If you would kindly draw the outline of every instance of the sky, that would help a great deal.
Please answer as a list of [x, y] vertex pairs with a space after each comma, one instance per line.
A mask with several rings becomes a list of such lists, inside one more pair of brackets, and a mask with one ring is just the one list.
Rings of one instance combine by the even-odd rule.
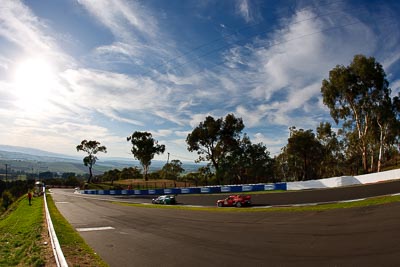
[[83, 139], [96, 140], [107, 147], [107, 154], [98, 156], [132, 158], [131, 145], [126, 138], [136, 131], [148, 131], [161, 144], [166, 145], [166, 152], [154, 159], [165, 160], [170, 153], [170, 160], [192, 161], [197, 158], [196, 152], [189, 152], [185, 141], [188, 134], [208, 116], [219, 118], [231, 113], [244, 120], [244, 131], [254, 143], [264, 143], [272, 157], [278, 155], [287, 142], [290, 127], [315, 130], [320, 122], [330, 122], [336, 127], [322, 99], [321, 90], [322, 80], [328, 78], [330, 70], [338, 65], [348, 66], [356, 53], [371, 56], [383, 65], [394, 97], [400, 90], [400, 1], [334, 0], [307, 1], [297, 0], [167, 0], [124, 1], [120, 0], [48, 0], [34, 1], [0, 0], [0, 144], [34, 148], [79, 157], [76, 147]]

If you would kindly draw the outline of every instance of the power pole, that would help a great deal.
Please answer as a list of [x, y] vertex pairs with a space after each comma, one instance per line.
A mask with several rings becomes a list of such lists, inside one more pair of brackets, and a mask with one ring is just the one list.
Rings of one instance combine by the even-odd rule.
[[6, 173], [5, 182], [7, 182], [8, 171], [7, 167], [8, 169], [8, 164], [5, 164], [6, 168], [6, 172], [5, 175]]
[[169, 165], [168, 167], [169, 162], [169, 158], [170, 154], [168, 151], [167, 163], [165, 167], [166, 167], [166, 169], [165, 174], [167, 180], [168, 178], [168, 171]]

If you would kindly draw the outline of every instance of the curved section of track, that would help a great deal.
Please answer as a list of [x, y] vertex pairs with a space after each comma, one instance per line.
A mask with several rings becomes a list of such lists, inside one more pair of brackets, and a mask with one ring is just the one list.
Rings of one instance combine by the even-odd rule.
[[[77, 229], [87, 229], [79, 233], [89, 245], [111, 266], [340, 266], [397, 266], [400, 252], [400, 203], [358, 208], [321, 211], [293, 212], [229, 212], [212, 212], [172, 209], [146, 208], [118, 205], [105, 201], [100, 201], [92, 197], [84, 198], [67, 190], [54, 190], [53, 198], [58, 208], [65, 218]], [[399, 181], [362, 187], [356, 187], [313, 191], [292, 192], [254, 195], [255, 205], [275, 204], [279, 205], [312, 202], [336, 201], [399, 193]], [[215, 205], [214, 198], [221, 198], [221, 195], [209, 196], [210, 200], [200, 199], [196, 196], [179, 196], [179, 200], [185, 204], [194, 204]], [[133, 202], [150, 201], [137, 199], [127, 199]]]
[[[347, 187], [313, 190], [293, 191], [278, 193], [273, 193], [275, 192], [256, 194], [252, 195], [252, 201], [255, 206], [293, 205], [313, 203], [330, 202], [352, 200], [371, 197], [400, 193], [400, 180], [394, 180], [394, 181], [365, 185], [359, 185]], [[187, 205], [194, 205], [215, 206], [217, 200], [223, 198], [228, 195], [217, 194], [219, 195], [199, 195], [195, 196], [187, 195], [178, 195], [178, 202]]]

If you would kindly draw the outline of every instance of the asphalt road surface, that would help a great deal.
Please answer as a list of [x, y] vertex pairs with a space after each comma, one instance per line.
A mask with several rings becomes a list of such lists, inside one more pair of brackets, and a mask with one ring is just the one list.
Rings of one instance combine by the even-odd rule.
[[[53, 197], [57, 207], [67, 220], [77, 229], [88, 244], [111, 266], [399, 266], [400, 258], [400, 203], [368, 207], [315, 212], [214, 212], [134, 207], [124, 206], [94, 199], [101, 196], [81, 197], [70, 190], [53, 189]], [[358, 194], [345, 193], [349, 188], [329, 190], [323, 190], [323, 197], [330, 194], [356, 198], [365, 197], [372, 191], [381, 195], [388, 193], [399, 193], [398, 187], [400, 182], [393, 182], [364, 187], [354, 187]], [[286, 197], [295, 199], [306, 198], [301, 202], [306, 203], [313, 198], [303, 193], [318, 194], [313, 191], [299, 192], [297, 197], [289, 195]], [[189, 203], [195, 199], [187, 198]], [[135, 198], [133, 202], [142, 201]]]

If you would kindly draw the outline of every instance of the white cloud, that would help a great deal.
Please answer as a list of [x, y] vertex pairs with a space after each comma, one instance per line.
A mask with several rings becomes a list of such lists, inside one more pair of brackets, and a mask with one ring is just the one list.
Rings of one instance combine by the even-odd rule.
[[208, 113], [209, 114], [205, 113], [207, 114], [196, 114], [192, 115], [190, 122], [190, 126], [193, 128], [197, 127], [200, 123], [201, 122], [203, 122], [207, 116], [212, 116], [212, 115]]
[[111, 63], [121, 62], [128, 63], [143, 64], [143, 62], [137, 58], [139, 49], [133, 45], [121, 42], [114, 42], [113, 44], [96, 47], [94, 52], [95, 56], [100, 60], [104, 61], [106, 60], [111, 61]]
[[240, 0], [236, 2], [236, 11], [247, 23], [252, 22], [253, 22], [259, 19], [261, 15], [260, 14], [257, 10], [258, 9], [251, 7], [253, 6], [251, 5], [255, 3], [248, 0]]
[[184, 137], [186, 140], [187, 135], [192, 132], [190, 131], [174, 131], [174, 134], [179, 137]]
[[2, 68], [4, 72], [5, 71], [9, 69], [10, 64], [12, 64], [12, 61], [9, 59], [1, 55], [0, 56], [0, 72]]
[[[42, 57], [51, 58], [54, 62], [58, 62], [62, 64], [68, 64], [73, 65], [74, 63], [73, 59], [64, 53], [62, 51], [56, 43], [54, 38], [46, 32], [50, 32], [53, 30], [39, 18], [26, 6], [20, 1], [3, 1], [0, 10], [0, 37], [4, 38], [15, 45], [20, 48], [23, 52], [19, 54], [20, 57], [35, 56], [41, 55]], [[12, 62], [10, 59], [5, 59], [9, 62], [8, 67], [10, 67]]]
[[143, 7], [132, 1], [128, 2], [117, 0], [98, 0], [94, 1], [86, 0], [77, 0], [82, 5], [96, 18], [108, 28], [111, 30], [114, 35], [119, 37], [124, 40], [135, 40], [136, 38], [132, 34], [132, 30], [136, 30], [145, 35], [154, 36], [157, 29], [156, 22]]
[[310, 99], [316, 96], [320, 93], [321, 84], [319, 83], [315, 83], [307, 86], [303, 88], [293, 88], [291, 91], [288, 95], [288, 99], [287, 100], [285, 110], [289, 111], [305, 107]]
[[127, 118], [124, 116], [117, 115], [115, 111], [106, 107], [104, 108], [99, 109], [99, 111], [107, 117], [113, 120], [138, 126], [144, 126], [144, 124], [142, 122], [128, 118]]
[[64, 133], [68, 136], [69, 133], [74, 133], [74, 137], [78, 140], [83, 139], [88, 139], [93, 140], [109, 138], [110, 134], [109, 130], [107, 128], [96, 125], [74, 122], [65, 122], [58, 124], [53, 124], [49, 126], [49, 130], [58, 133]]
[[393, 53], [387, 58], [386, 59], [382, 64], [383, 68], [386, 69], [390, 69], [390, 67], [394, 64], [399, 60], [400, 60], [400, 51], [395, 51], [397, 52]]
[[272, 138], [264, 135], [263, 133], [258, 132], [251, 136], [252, 143], [262, 143], [267, 146], [267, 150], [271, 153], [271, 157], [279, 153], [281, 149], [283, 144], [287, 142], [287, 137], [282, 135], [278, 138]]
[[400, 79], [398, 80], [396, 80], [391, 83], [389, 84], [391, 85], [389, 85], [392, 90], [392, 97], [397, 96], [400, 92]]
[[53, 41], [49, 38], [44, 36], [41, 29], [44, 28], [44, 24], [40, 22], [38, 18], [20, 1], [6, 1], [2, 3], [2, 7], [0, 10], [0, 35], [4, 37], [8, 40], [19, 46], [22, 46], [26, 50], [30, 50], [33, 52], [50, 50]]
[[[232, 68], [220, 74], [230, 81], [225, 89], [229, 90], [229, 84], [233, 84], [238, 88], [242, 88], [239, 92], [236, 111], [245, 120], [249, 127], [259, 126], [262, 121], [266, 120], [272, 125], [281, 125], [288, 126], [300, 124], [304, 127], [314, 126], [316, 117], [326, 116], [326, 111], [320, 97], [320, 89], [322, 80], [336, 64], [347, 64], [356, 53], [373, 51], [376, 47], [377, 35], [370, 28], [360, 21], [348, 27], [338, 28], [338, 25], [347, 25], [349, 20], [356, 20], [349, 15], [334, 19], [315, 16], [312, 12], [304, 10], [296, 13], [290, 20], [283, 20], [281, 27], [264, 39], [256, 38], [253, 44], [246, 44], [246, 50], [236, 48], [225, 54], [225, 62]], [[238, 65], [246, 65], [247, 71], [235, 71]], [[339, 29], [333, 30], [327, 30], [335, 27]], [[231, 98], [235, 98], [235, 95], [230, 94]]]
[[82, 107], [86, 106], [91, 109], [96, 109], [101, 110], [103, 106], [117, 110], [145, 110], [159, 107], [163, 102], [166, 96], [162, 88], [155, 82], [147, 78], [136, 78], [123, 74], [90, 69], [70, 69], [61, 74], [71, 91], [66, 97], [70, 99], [69, 103], [73, 103]]
[[94, 52], [98, 60], [110, 61], [129, 62], [137, 64], [139, 66], [148, 61], [148, 54], [156, 54], [163, 58], [165, 57], [172, 58], [171, 51], [167, 48], [171, 46], [159, 30], [155, 16], [142, 5], [135, 1], [109, 0], [100, 0], [96, 1], [86, 0], [77, 0], [88, 12], [113, 34], [115, 41], [95, 48]]
[[180, 118], [180, 115], [173, 114], [165, 111], [159, 110], [155, 110], [154, 113], [156, 115], [163, 119], [167, 120], [181, 126], [185, 124], [185, 121]]
[[[164, 121], [168, 121], [176, 124], [182, 126], [186, 124], [188, 119], [185, 114], [184, 109], [191, 106], [186, 105], [191, 102], [193, 94], [187, 94], [178, 87], [171, 88], [165, 79], [158, 80], [145, 77], [135, 77], [117, 73], [90, 69], [80, 69], [76, 70], [70, 69], [59, 75], [64, 79], [64, 83], [69, 90], [63, 97], [73, 110], [79, 110], [80, 113], [97, 111], [108, 117], [119, 121], [137, 125], [146, 125], [142, 119], [145, 114], [159, 117], [159, 122], [153, 120], [152, 124], [158, 124]], [[135, 119], [120, 115], [116, 115], [116, 111], [120, 114], [135, 114]], [[197, 98], [201, 92], [195, 91]]]
[[237, 107], [235, 113], [237, 117], [241, 117], [246, 127], [251, 127], [258, 126], [262, 120], [265, 115], [265, 111], [259, 109], [257, 110], [249, 110], [245, 107], [240, 105], [240, 106]]
[[[278, 31], [272, 36], [273, 40], [268, 41], [266, 48], [256, 49], [255, 54], [259, 60], [262, 67], [260, 75], [262, 74], [266, 85], [267, 83], [269, 88], [260, 88], [266, 90], [265, 94], [267, 100], [277, 91], [289, 86], [296, 85], [298, 87], [303, 86], [308, 82], [306, 78], [321, 73], [321, 59], [324, 59], [324, 51], [323, 46], [324, 38], [322, 33], [316, 34], [302, 38], [297, 37], [316, 32], [321, 30], [321, 23], [317, 21], [303, 21], [305, 22], [289, 24], [287, 28]], [[292, 21], [301, 21], [310, 16], [309, 12], [302, 12], [296, 14]], [[256, 91], [255, 96], [261, 93]], [[271, 43], [275, 45], [267, 45]], [[261, 90], [258, 87], [256, 90]]]
[[153, 136], [158, 138], [168, 136], [172, 134], [173, 132], [172, 130], [168, 129], [160, 129], [158, 130], [157, 130], [153, 132], [152, 133]]
[[235, 46], [231, 48], [226, 52], [224, 53], [224, 57], [225, 65], [226, 65], [230, 68], [237, 68], [241, 66], [239, 65], [247, 65], [247, 64], [243, 58], [242, 55], [242, 47], [238, 46]]

